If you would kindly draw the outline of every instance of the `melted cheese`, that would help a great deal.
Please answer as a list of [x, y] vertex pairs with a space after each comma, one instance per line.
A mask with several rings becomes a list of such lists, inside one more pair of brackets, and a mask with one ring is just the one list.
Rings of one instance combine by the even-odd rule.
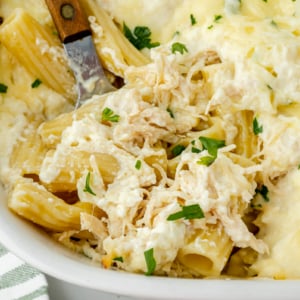
[[[64, 131], [52, 157], [44, 159], [39, 176], [44, 183], [52, 183], [65, 166], [60, 164], [61, 159], [72, 154], [73, 148], [91, 153], [90, 161], [93, 171], [93, 189], [98, 197], [84, 193], [85, 177], [81, 177], [77, 183], [78, 194], [81, 201], [93, 202], [105, 212], [108, 217], [95, 223], [88, 215], [82, 215], [82, 228], [93, 232], [99, 239], [98, 250], [112, 257], [122, 256], [126, 262], [121, 267], [127, 271], [147, 272], [144, 250], [154, 248], [158, 274], [192, 275], [175, 264], [178, 252], [198, 229], [205, 230], [206, 226], [220, 224], [234, 246], [242, 248], [250, 247], [261, 254], [252, 268], [261, 276], [278, 277], [300, 277], [296, 262], [300, 261], [297, 251], [300, 241], [298, 229], [300, 208], [298, 204], [299, 187], [300, 135], [299, 111], [300, 95], [300, 18], [299, 1], [222, 0], [124, 1], [97, 0], [121, 27], [125, 22], [132, 31], [137, 25], [150, 27], [152, 42], [159, 42], [161, 46], [143, 51], [151, 60], [150, 64], [139, 67], [125, 67], [125, 87], [103, 98], [96, 96], [89, 102], [98, 102], [120, 116], [120, 121], [110, 126], [101, 123], [93, 112], [79, 120], [75, 119]], [[30, 87], [33, 79], [4, 47], [0, 45], [1, 68], [0, 81], [8, 85], [8, 92], [0, 95], [0, 137], [2, 145], [0, 152], [0, 179], [11, 188], [19, 174], [10, 167], [9, 156], [17, 142], [23, 138], [23, 128], [35, 121], [49, 120], [72, 109], [66, 99], [44, 85], [34, 92]], [[44, 1], [1, 1], [0, 15], [6, 18], [14, 8], [21, 6], [41, 23], [52, 28], [53, 24]], [[256, 236], [248, 230], [243, 218], [257, 190], [258, 185], [266, 185], [269, 189], [270, 203], [264, 204], [257, 222], [260, 232]], [[209, 155], [206, 150], [199, 153], [192, 152], [191, 139], [199, 146], [199, 134], [225, 140], [228, 146], [218, 150], [217, 158], [210, 167], [199, 164], [199, 158]], [[111, 184], [105, 185], [92, 154], [97, 152], [109, 154], [116, 158], [120, 168]], [[180, 143], [188, 147], [179, 156], [167, 162], [169, 170], [162, 162], [152, 165], [145, 162], [145, 157], [158, 154], [156, 147], [160, 147], [160, 153], [167, 155], [162, 145], [175, 145]], [[205, 215], [204, 220], [182, 220], [174, 222], [166, 221], [169, 215], [180, 210], [182, 202], [186, 205], [199, 204]], [[254, 144], [250, 157], [234, 145], [241, 132], [251, 132], [245, 143]], [[256, 117], [263, 131], [257, 135], [253, 134], [252, 123], [246, 124], [236, 116], [242, 111]], [[40, 39], [37, 44], [56, 59], [63, 59], [62, 48], [51, 49]], [[104, 33], [93, 17], [88, 16], [97, 39]], [[182, 43], [186, 48], [186, 53], [172, 52], [173, 43]], [[98, 258], [94, 250], [85, 245], [85, 251]], [[139, 171], [135, 166], [137, 159], [143, 161]], [[216, 242], [204, 240], [213, 247]], [[61, 239], [71, 235], [63, 232]], [[106, 228], [102, 236], [99, 228]], [[112, 52], [107, 47], [102, 51]], [[191, 17], [197, 21], [192, 25]], [[292, 110], [290, 104], [299, 109]]]

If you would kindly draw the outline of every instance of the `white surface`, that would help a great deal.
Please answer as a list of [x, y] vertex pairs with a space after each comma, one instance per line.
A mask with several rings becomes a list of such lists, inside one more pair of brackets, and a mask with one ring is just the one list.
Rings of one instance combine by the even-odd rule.
[[81, 300], [85, 299], [92, 300], [141, 300], [143, 299], [131, 298], [107, 293], [95, 290], [79, 287], [79, 286], [67, 283], [49, 276], [47, 276], [47, 280], [49, 285], [49, 292], [50, 300]]
[[[99, 265], [94, 265], [87, 259], [73, 253], [59, 245], [34, 226], [22, 220], [7, 209], [6, 201], [0, 190], [0, 237], [0, 242], [25, 261], [52, 277], [83, 287], [79, 288], [74, 286], [70, 289], [68, 284], [64, 285], [60, 282], [50, 280], [52, 300], [68, 300], [69, 295], [74, 300], [77, 294], [81, 299], [96, 300], [109, 300], [116, 296], [104, 294], [111, 293], [118, 295], [125, 295], [142, 300], [151, 299], [163, 300], [167, 299], [178, 300], [242, 300], [298, 300], [300, 293], [300, 281], [247, 280], [196, 280], [164, 278], [152, 276], [139, 275], [102, 269]], [[94, 291], [84, 288], [97, 289], [98, 293]], [[81, 294], [84, 290], [87, 294]]]

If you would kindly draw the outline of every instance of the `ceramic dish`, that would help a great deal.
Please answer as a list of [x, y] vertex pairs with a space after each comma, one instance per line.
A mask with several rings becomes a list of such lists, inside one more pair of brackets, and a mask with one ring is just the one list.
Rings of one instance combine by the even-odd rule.
[[43, 232], [33, 225], [21, 219], [10, 212], [6, 205], [5, 194], [1, 188], [0, 193], [0, 242], [15, 254], [30, 264], [47, 274], [64, 281], [84, 287], [116, 294], [136, 297], [139, 299], [155, 299], [216, 300], [220, 299], [241, 300], [252, 300], [257, 299], [268, 300], [297, 299], [300, 292], [300, 286], [298, 281], [248, 280], [219, 280], [182, 279], [153, 277], [109, 270], [104, 269], [84, 257], [75, 254], [56, 243]]

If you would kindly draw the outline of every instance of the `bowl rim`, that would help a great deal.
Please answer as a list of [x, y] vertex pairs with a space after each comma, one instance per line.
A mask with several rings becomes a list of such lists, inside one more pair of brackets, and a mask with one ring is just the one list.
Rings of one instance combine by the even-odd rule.
[[46, 274], [63, 281], [83, 287], [114, 294], [135, 297], [139, 299], [174, 299], [197, 300], [201, 299], [210, 300], [226, 299], [237, 300], [270, 299], [274, 300], [289, 299], [296, 299], [300, 292], [299, 281], [295, 280], [278, 281], [267, 279], [252, 280], [234, 279], [189, 279], [149, 276], [105, 269], [78, 254], [74, 253], [56, 242], [41, 230], [29, 222], [22, 219], [9, 210], [7, 206], [6, 195], [0, 185], [0, 242], [10, 251], [29, 264]]

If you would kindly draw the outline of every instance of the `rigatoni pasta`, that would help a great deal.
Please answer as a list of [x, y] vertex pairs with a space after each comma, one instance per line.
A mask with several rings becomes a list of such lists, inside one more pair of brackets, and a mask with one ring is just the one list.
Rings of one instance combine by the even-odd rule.
[[58, 38], [41, 25], [26, 12], [21, 9], [16, 9], [5, 22], [1, 27], [0, 36], [1, 36], [0, 40], [5, 46], [20, 62], [29, 72], [41, 80], [54, 90], [70, 99], [74, 98], [74, 93], [73, 89], [74, 83], [74, 79], [68, 69], [68, 64], [62, 49], [59, 46]]
[[[130, 1], [79, 0], [90, 22], [97, 51], [111, 81], [121, 77], [122, 85], [118, 90], [104, 95], [96, 95], [75, 111], [71, 105], [75, 101], [74, 80], [55, 32], [51, 18], [42, 2], [28, 0], [44, 10], [30, 14], [27, 5], [4, 0], [7, 9], [0, 6], [5, 21], [0, 26], [0, 140], [4, 143], [0, 150], [0, 178], [8, 192], [8, 206], [13, 212], [43, 228], [50, 236], [71, 249], [85, 254], [104, 267], [151, 275], [204, 278], [245, 277], [267, 276], [276, 279], [300, 277], [300, 271], [291, 263], [299, 260], [298, 203], [298, 184], [300, 156], [299, 87], [299, 11], [295, 0], [283, 6], [280, 1], [161, 1], [149, 4], [146, 0]], [[288, 253], [292, 258], [282, 260]], [[43, 14], [43, 23], [37, 22]]]

